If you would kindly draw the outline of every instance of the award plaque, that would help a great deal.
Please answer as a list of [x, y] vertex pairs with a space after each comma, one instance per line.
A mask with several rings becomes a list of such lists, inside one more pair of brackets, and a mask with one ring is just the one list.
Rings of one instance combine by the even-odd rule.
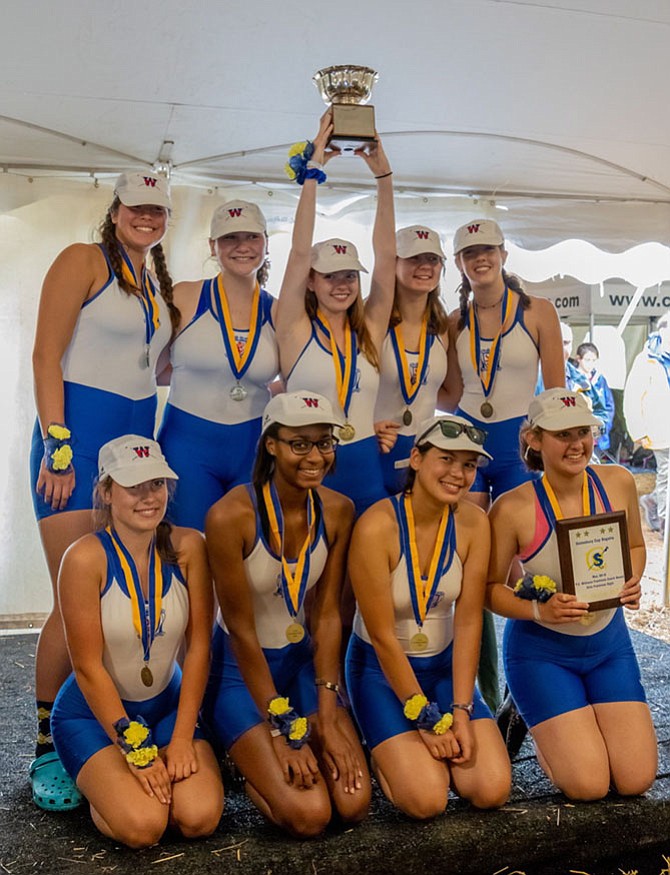
[[325, 104], [333, 106], [333, 131], [329, 142], [344, 152], [352, 152], [368, 143], [376, 142], [374, 107], [365, 105], [370, 100], [372, 88], [378, 78], [378, 73], [368, 67], [349, 65], [327, 67], [318, 71], [312, 78]]
[[625, 511], [607, 513], [560, 520], [556, 521], [556, 530], [563, 591], [575, 595], [579, 601], [588, 602], [590, 612], [621, 606], [619, 597], [624, 584], [632, 575], [626, 518]]

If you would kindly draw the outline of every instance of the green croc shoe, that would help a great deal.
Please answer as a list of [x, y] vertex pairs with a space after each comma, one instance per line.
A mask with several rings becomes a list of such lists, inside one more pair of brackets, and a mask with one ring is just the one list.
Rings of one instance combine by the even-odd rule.
[[33, 761], [29, 769], [33, 800], [38, 807], [48, 811], [65, 811], [77, 808], [83, 801], [82, 795], [60, 761], [58, 755], [55, 751], [44, 754]]

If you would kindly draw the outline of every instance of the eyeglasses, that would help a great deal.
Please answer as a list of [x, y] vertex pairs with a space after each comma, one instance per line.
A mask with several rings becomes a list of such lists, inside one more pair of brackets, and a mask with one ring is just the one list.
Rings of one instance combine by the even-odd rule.
[[280, 442], [287, 444], [295, 455], [302, 456], [308, 455], [314, 446], [323, 456], [334, 452], [340, 440], [332, 436], [315, 441], [311, 441], [306, 439], [293, 439], [289, 440], [279, 437], [275, 438]]
[[448, 439], [454, 439], [465, 433], [468, 438], [474, 443], [482, 447], [487, 437], [487, 432], [475, 426], [467, 425], [451, 420], [441, 420], [434, 424], [415, 441], [417, 446], [426, 439], [430, 433], [439, 427], [444, 437]]

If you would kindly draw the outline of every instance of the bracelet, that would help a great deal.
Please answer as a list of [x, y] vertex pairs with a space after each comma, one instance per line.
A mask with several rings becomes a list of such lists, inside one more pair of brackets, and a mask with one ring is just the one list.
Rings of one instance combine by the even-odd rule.
[[115, 722], [113, 726], [117, 734], [117, 744], [125, 756], [127, 763], [141, 769], [148, 767], [158, 757], [158, 747], [152, 743], [151, 731], [142, 717], [137, 714], [137, 719], [132, 721], [124, 717]]
[[389, 172], [373, 177], [376, 179], [382, 179], [387, 177], [393, 175], [393, 171], [389, 171]]
[[329, 690], [339, 694], [340, 689], [339, 684], [330, 682], [324, 679], [318, 678], [314, 681], [316, 686], [322, 686]]
[[281, 731], [282, 730], [274, 728], [270, 730], [270, 734], [272, 738], [275, 738], [281, 736]]
[[437, 735], [444, 735], [454, 722], [451, 712], [441, 713], [436, 703], [432, 703], [422, 694], [414, 694], [405, 701], [403, 713], [406, 718], [416, 722], [417, 728], [432, 732]]
[[[518, 580], [513, 588], [514, 595], [519, 598], [536, 602], [547, 602], [557, 591], [557, 585], [555, 581], [546, 575], [533, 575], [526, 571], [523, 577]], [[534, 617], [537, 618], [534, 607], [533, 612]]]
[[64, 425], [56, 423], [50, 423], [47, 429], [46, 436], [43, 440], [44, 448], [44, 460], [45, 466], [50, 472], [58, 474], [66, 474], [71, 472], [72, 466], [73, 451], [70, 443], [72, 435], [70, 430]]
[[303, 185], [306, 179], [316, 179], [317, 183], [320, 184], [326, 181], [327, 177], [320, 164], [311, 160], [314, 153], [314, 144], [310, 141], [303, 141], [293, 145], [289, 150], [289, 159], [285, 166], [285, 171], [289, 178], [296, 181], [299, 185]]
[[451, 705], [452, 710], [456, 709], [466, 711], [471, 717], [474, 709], [474, 705], [471, 701], [469, 704], [452, 702]]
[[278, 696], [271, 699], [268, 705], [268, 719], [273, 728], [285, 737], [287, 743], [294, 749], [299, 750], [309, 738], [310, 732], [310, 726], [307, 718], [299, 716], [295, 710], [291, 707], [288, 698]]
[[532, 603], [533, 619], [536, 621], [541, 622], [541, 618], [539, 608], [539, 603], [537, 600], [533, 600]]

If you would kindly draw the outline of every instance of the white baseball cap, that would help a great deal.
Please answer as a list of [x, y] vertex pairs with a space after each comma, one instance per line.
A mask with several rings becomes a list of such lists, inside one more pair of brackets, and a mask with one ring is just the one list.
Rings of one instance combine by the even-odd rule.
[[476, 219], [458, 228], [454, 235], [453, 250], [454, 255], [471, 246], [482, 245], [499, 246], [504, 245], [504, 236], [500, 227], [493, 219]]
[[327, 424], [341, 427], [343, 423], [342, 419], [334, 413], [332, 406], [329, 400], [323, 396], [306, 390], [289, 393], [281, 393], [273, 397], [264, 410], [262, 424], [262, 434], [274, 423], [289, 427], [298, 427], [319, 424]]
[[445, 450], [460, 450], [471, 451], [489, 459], [494, 458], [482, 447], [487, 435], [486, 431], [474, 425], [466, 418], [452, 414], [440, 414], [424, 421], [420, 426], [415, 439], [415, 446], [419, 447], [426, 443]]
[[397, 257], [406, 258], [426, 253], [434, 254], [443, 259], [446, 258], [439, 235], [436, 231], [425, 226], [419, 225], [414, 225], [397, 230], [396, 239]]
[[546, 390], [535, 397], [530, 403], [528, 417], [529, 422], [532, 427], [539, 427], [549, 431], [557, 431], [563, 429], [582, 426], [602, 426], [602, 421], [593, 414], [590, 399], [584, 394], [559, 387]]
[[311, 268], [320, 273], [332, 273], [344, 270], [350, 270], [368, 272], [360, 262], [356, 246], [351, 242], [338, 238], [332, 238], [315, 244], [311, 251]]
[[161, 479], [179, 479], [177, 475], [168, 465], [157, 442], [139, 435], [124, 435], [108, 442], [100, 448], [98, 458], [98, 478], [101, 482], [107, 476], [123, 487], [131, 487], [150, 480]]
[[166, 178], [151, 171], [140, 171], [142, 172], [124, 173], [119, 176], [115, 185], [114, 193], [125, 207], [134, 207], [144, 205], [153, 205], [162, 207], [166, 209], [171, 209], [170, 186]]
[[215, 240], [225, 235], [237, 232], [244, 232], [262, 234], [266, 234], [266, 220], [260, 208], [254, 203], [238, 200], [231, 200], [219, 206], [215, 211], [212, 217], [210, 229], [210, 239]]

